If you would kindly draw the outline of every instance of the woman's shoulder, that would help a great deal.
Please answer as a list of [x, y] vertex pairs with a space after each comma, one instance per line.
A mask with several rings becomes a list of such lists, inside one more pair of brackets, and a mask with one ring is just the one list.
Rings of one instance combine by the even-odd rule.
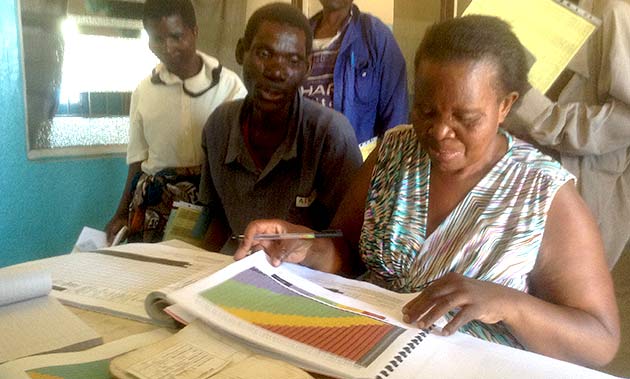
[[511, 154], [510, 158], [515, 164], [527, 166], [528, 169], [542, 175], [552, 178], [558, 179], [564, 182], [571, 179], [575, 179], [574, 175], [564, 168], [559, 161], [541, 151], [533, 145], [512, 135], [513, 142], [511, 148]]

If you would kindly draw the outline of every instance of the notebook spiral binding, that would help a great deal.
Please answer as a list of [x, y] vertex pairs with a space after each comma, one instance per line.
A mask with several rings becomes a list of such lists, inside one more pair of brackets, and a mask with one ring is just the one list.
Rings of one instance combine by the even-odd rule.
[[423, 340], [427, 336], [431, 329], [422, 329], [419, 333], [412, 338], [406, 345], [402, 347], [402, 350], [397, 353], [389, 363], [385, 365], [385, 366], [375, 378], [376, 379], [384, 379], [390, 377], [396, 369], [412, 352]]

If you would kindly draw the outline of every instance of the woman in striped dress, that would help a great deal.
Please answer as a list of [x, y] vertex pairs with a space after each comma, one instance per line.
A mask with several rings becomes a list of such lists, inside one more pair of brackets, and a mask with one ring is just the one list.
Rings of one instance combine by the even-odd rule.
[[[411, 125], [402, 125], [387, 132], [376, 151], [369, 157], [356, 178], [330, 227], [342, 229], [345, 238], [268, 242], [263, 245], [274, 263], [297, 262], [322, 271], [348, 273], [365, 266], [369, 281], [398, 292], [420, 292], [404, 309], [404, 320], [425, 328], [445, 314], [450, 322], [442, 329], [446, 335], [458, 330], [486, 339], [589, 366], [602, 366], [614, 357], [620, 338], [618, 312], [597, 226], [575, 187], [573, 175], [531, 145], [509, 135], [499, 127], [527, 85], [527, 67], [524, 49], [507, 24], [493, 17], [469, 16], [436, 24], [426, 34], [415, 56], [415, 95]], [[247, 227], [245, 241], [234, 257], [239, 260], [253, 246], [253, 234], [305, 231], [304, 227], [277, 220], [257, 220]]]

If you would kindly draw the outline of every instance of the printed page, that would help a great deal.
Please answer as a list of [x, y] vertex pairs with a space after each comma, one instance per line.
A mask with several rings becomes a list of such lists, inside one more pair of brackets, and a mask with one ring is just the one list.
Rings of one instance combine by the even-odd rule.
[[73, 248], [72, 252], [83, 252], [94, 251], [108, 246], [106, 233], [100, 230], [84, 226]]
[[48, 295], [52, 287], [52, 282], [50, 273], [43, 271], [32, 271], [10, 267], [0, 270], [0, 363], [9, 360], [40, 353], [61, 350], [70, 350], [94, 346], [102, 342], [100, 336], [56, 300]]
[[299, 369], [283, 362], [255, 355], [243, 345], [236, 343], [228, 337], [217, 334], [209, 327], [198, 321], [192, 323], [174, 335], [157, 343], [138, 350], [112, 360], [110, 370], [117, 378], [140, 379], [168, 378], [179, 379], [201, 379], [205, 378], [224, 379], [261, 379], [268, 378], [301, 379], [311, 378], [311, 376]]
[[[172, 300], [200, 319], [221, 330], [232, 335], [243, 343], [257, 345], [275, 357], [281, 356], [284, 360], [310, 371], [341, 378], [373, 377], [385, 367], [406, 344], [411, 344], [414, 351], [424, 339], [433, 338], [427, 332], [404, 324], [399, 317], [391, 318], [382, 310], [362, 302], [325, 289], [293, 274], [282, 267], [271, 267], [264, 252], [259, 252], [191, 285], [169, 295]], [[416, 355], [413, 362], [421, 363], [423, 359], [421, 355]]]
[[0, 307], [0, 362], [6, 361], [30, 355], [56, 351], [71, 351], [91, 347], [102, 343], [101, 337], [68, 309], [61, 305], [57, 299], [49, 296], [43, 296], [37, 298], [11, 304]]
[[122, 245], [101, 250], [97, 252], [87, 252], [75, 253], [29, 262], [19, 265], [32, 269], [45, 269], [52, 273], [53, 289], [51, 294], [66, 304], [141, 321], [172, 326], [174, 322], [170, 319], [158, 320], [152, 319], [145, 309], [145, 300], [150, 293], [191, 277], [206, 276], [234, 261], [231, 257], [202, 250], [170, 246], [165, 244], [139, 244]]
[[[174, 239], [181, 240], [196, 246], [200, 246], [203, 241], [203, 237], [205, 232], [205, 224], [202, 218], [203, 212], [203, 207], [184, 202], [179, 201], [173, 203], [173, 208], [169, 216], [164, 233], [164, 240], [170, 240]], [[200, 227], [199, 222], [204, 223], [203, 227]]]
[[473, 0], [463, 14], [479, 14], [496, 16], [508, 22], [519, 39], [529, 52], [534, 55], [535, 61], [529, 73], [529, 81], [532, 86], [542, 92], [546, 92], [597, 27], [600, 21], [566, 1], [542, 0], [514, 1], [496, 0]]
[[0, 378], [23, 379], [46, 378], [71, 379], [81, 378], [100, 379], [112, 379], [109, 370], [110, 359], [136, 349], [159, 341], [172, 335], [166, 329], [157, 329], [152, 331], [130, 336], [90, 349], [79, 352], [46, 354], [14, 360], [0, 365]]
[[399, 313], [403, 306], [418, 295], [417, 293], [398, 293], [384, 289], [373, 284], [364, 281], [348, 279], [341, 276], [314, 270], [307, 267], [296, 264], [283, 264], [284, 268], [289, 271], [326, 289], [366, 303], [378, 308], [382, 312], [387, 313], [393, 318], [402, 317]]
[[[258, 352], [286, 361], [309, 371], [340, 378], [401, 378], [424, 377], [456, 378], [467, 377], [499, 378], [510, 377], [544, 378], [609, 377], [609, 375], [558, 360], [485, 341], [460, 333], [447, 337], [442, 337], [403, 323], [399, 312], [389, 312], [385, 309], [377, 307], [323, 288], [294, 274], [283, 265], [276, 268], [270, 265], [265, 254], [260, 251], [192, 285], [176, 291], [168, 297], [220, 333], [229, 335]], [[345, 282], [338, 279], [333, 285]]]
[[1, 306], [6, 305], [39, 297], [47, 295], [52, 290], [52, 279], [50, 273], [42, 270], [21, 270], [9, 268], [0, 270], [0, 305]]

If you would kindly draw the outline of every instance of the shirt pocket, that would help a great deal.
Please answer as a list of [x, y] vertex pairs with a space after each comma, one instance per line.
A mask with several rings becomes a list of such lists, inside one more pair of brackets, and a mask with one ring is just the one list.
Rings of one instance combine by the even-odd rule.
[[355, 79], [355, 99], [358, 99], [361, 104], [372, 106], [378, 101], [378, 84], [375, 67], [371, 61], [367, 59], [358, 60], [354, 69]]

